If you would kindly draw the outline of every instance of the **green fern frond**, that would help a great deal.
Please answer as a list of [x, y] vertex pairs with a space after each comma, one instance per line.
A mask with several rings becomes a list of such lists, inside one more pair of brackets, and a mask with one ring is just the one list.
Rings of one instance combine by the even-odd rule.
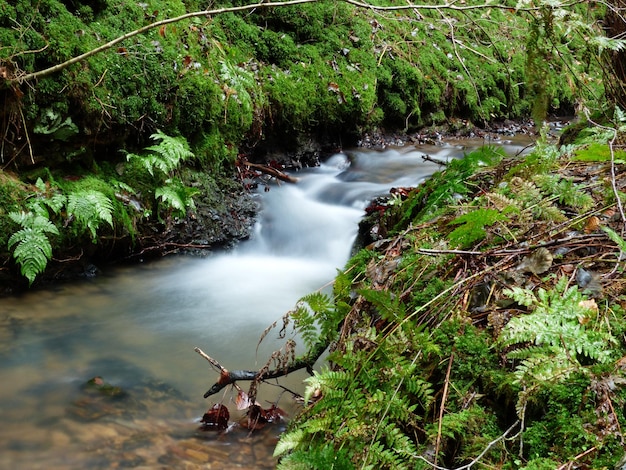
[[504, 290], [503, 295], [511, 298], [521, 305], [529, 307], [538, 302], [538, 300], [534, 294], [531, 290], [525, 289], [518, 287], [512, 287], [514, 288]]
[[535, 218], [546, 221], [559, 223], [564, 222], [568, 220], [564, 213], [549, 200], [545, 200], [533, 207], [533, 214]]
[[299, 446], [303, 440], [305, 436], [304, 430], [300, 429], [296, 429], [296, 430], [282, 434], [279, 441], [276, 446], [274, 450], [273, 456], [276, 457], [280, 456], [288, 452], [293, 450]]
[[165, 185], [160, 187], [155, 190], [155, 197], [163, 202], [167, 207], [172, 209], [179, 215], [184, 216], [188, 209], [195, 210], [195, 205], [193, 196], [199, 193], [198, 189], [185, 186], [179, 179], [167, 179]]
[[400, 322], [405, 316], [405, 304], [403, 303], [389, 291], [373, 289], [363, 289], [358, 291], [359, 294], [376, 308], [381, 317], [386, 320]]
[[559, 292], [562, 286], [560, 281], [554, 290], [548, 291], [539, 288], [536, 297], [531, 292], [524, 289], [517, 288], [507, 291], [515, 300], [534, 309], [532, 313], [515, 317], [509, 321], [503, 330], [498, 341], [506, 347], [530, 343], [540, 346], [544, 345], [553, 348], [559, 348], [575, 361], [579, 354], [603, 364], [611, 359], [611, 347], [615, 340], [609, 332], [601, 328], [596, 329], [590, 328], [588, 318], [592, 312], [582, 302], [585, 298], [578, 290], [577, 286], [573, 286], [566, 290]]
[[335, 371], [327, 369], [320, 372], [314, 370], [314, 375], [305, 380], [306, 388], [304, 398], [305, 403], [309, 403], [312, 396], [321, 392], [325, 399], [328, 394], [338, 390], [348, 389], [351, 381], [351, 375], [344, 371]]
[[38, 178], [34, 186], [39, 190], [35, 193], [35, 197], [29, 200], [27, 204], [29, 209], [33, 212], [47, 218], [50, 216], [48, 209], [52, 210], [53, 214], [59, 214], [66, 203], [66, 196], [45, 182], [40, 178]]
[[479, 208], [458, 217], [451, 221], [451, 224], [460, 225], [447, 236], [453, 246], [466, 247], [476, 242], [485, 238], [487, 234], [485, 227], [490, 226], [498, 222], [503, 222], [508, 220], [507, 216], [503, 214], [498, 210], [494, 209]]
[[598, 52], [601, 53], [606, 50], [615, 51], [623, 51], [626, 47], [626, 41], [622, 39], [618, 39], [612, 38], [602, 35], [594, 35], [589, 39], [590, 44], [598, 47]]
[[141, 155], [131, 153], [127, 154], [127, 160], [135, 160], [141, 164], [152, 176], [156, 169], [167, 176], [180, 165], [184, 161], [195, 156], [190, 150], [189, 145], [185, 138], [169, 136], [158, 130], [156, 133], [151, 135], [151, 138], [160, 142], [145, 149], [146, 154]]
[[19, 265], [21, 270], [21, 274], [29, 280], [29, 284], [32, 284], [38, 274], [42, 273], [45, 269], [48, 261], [52, 256], [52, 248], [49, 240], [47, 234], [59, 234], [58, 230], [55, 225], [42, 215], [23, 212], [12, 212], [8, 214], [12, 220], [21, 226], [22, 228], [11, 236], [8, 242], [8, 248], [10, 249], [15, 246], [13, 255]]
[[517, 201], [502, 194], [494, 192], [489, 192], [484, 195], [485, 199], [493, 204], [495, 208], [501, 211], [504, 210], [519, 210], [520, 207]]
[[560, 203], [585, 212], [593, 207], [594, 201], [590, 195], [582, 191], [579, 185], [577, 185], [570, 179], [561, 177], [560, 175], [548, 174], [541, 174], [533, 176], [533, 181], [542, 191], [547, 196], [557, 196]]
[[534, 204], [543, 199], [541, 192], [534, 183], [523, 179], [520, 177], [513, 177], [509, 183], [510, 190], [515, 196], [515, 198], [527, 204]]
[[81, 228], [88, 228], [93, 241], [96, 242], [96, 232], [102, 221], [113, 227], [113, 221], [112, 217], [113, 209], [113, 203], [106, 195], [99, 191], [95, 190], [82, 190], [71, 193], [67, 199], [67, 209], [68, 215], [73, 216]]
[[603, 226], [602, 229], [607, 235], [618, 247], [622, 253], [626, 253], [626, 240], [623, 239], [619, 234], [609, 227]]
[[290, 313], [291, 317], [294, 321], [294, 326], [304, 341], [308, 349], [320, 343], [327, 344], [337, 336], [338, 332], [338, 324], [344, 317], [340, 306], [335, 306], [330, 297], [320, 292], [313, 292], [302, 297], [298, 302], [295, 309]]

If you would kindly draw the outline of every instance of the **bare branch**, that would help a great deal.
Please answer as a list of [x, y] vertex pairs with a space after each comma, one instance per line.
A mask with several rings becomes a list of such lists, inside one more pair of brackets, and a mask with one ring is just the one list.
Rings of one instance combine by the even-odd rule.
[[279, 369], [254, 371], [248, 370], [238, 370], [230, 371], [223, 367], [219, 362], [207, 355], [198, 347], [193, 349], [203, 357], [214, 367], [220, 371], [220, 376], [217, 382], [211, 386], [209, 390], [204, 395], [204, 399], [219, 392], [227, 386], [241, 380], [248, 381], [261, 381], [285, 376], [291, 373], [302, 369], [306, 369], [311, 372], [314, 364], [319, 358], [329, 345], [319, 343], [304, 356], [297, 358], [285, 367], [277, 368]]
[[[125, 34], [94, 49], [56, 65], [43, 70], [26, 74], [18, 74], [5, 80], [5, 84], [20, 83], [46, 76], [66, 68], [71, 65], [77, 63], [114, 46], [130, 38], [156, 28], [169, 24], [196, 17], [206, 17], [231, 12], [250, 11], [250, 10], [289, 6], [308, 3], [315, 3], [321, 0], [290, 0], [275, 2], [262, 2], [253, 4], [192, 12], [172, 18], [157, 21]], [[409, 2], [403, 5], [391, 6], [379, 6], [355, 0], [339, 0], [355, 7], [378, 11], [421, 10], [443, 10], [464, 11], [480, 9], [511, 9], [507, 6], [489, 3], [477, 5], [457, 5], [454, 1], [439, 5], [416, 5]], [[540, 7], [525, 7], [517, 9], [517, 11], [531, 11], [536, 10]], [[579, 3], [583, 0], [579, 0], [562, 5], [563, 8]]]

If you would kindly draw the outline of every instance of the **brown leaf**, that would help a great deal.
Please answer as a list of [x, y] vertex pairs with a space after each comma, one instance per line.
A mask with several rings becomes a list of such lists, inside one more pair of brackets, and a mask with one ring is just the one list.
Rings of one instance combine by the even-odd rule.
[[166, 33], [167, 25], [162, 25], [159, 30], [159, 34], [161, 37], [165, 37]]
[[329, 82], [328, 86], [328, 90], [334, 92], [334, 93], [338, 93], [340, 92], [340, 88], [338, 84], [333, 82]]
[[270, 406], [268, 409], [263, 409], [257, 404], [250, 406], [247, 414], [240, 422], [241, 426], [251, 430], [256, 430], [261, 429], [269, 423], [278, 422], [282, 420], [286, 415], [284, 411], [275, 405]]
[[267, 421], [264, 416], [262, 408], [258, 405], [254, 405], [249, 408], [247, 415], [240, 420], [241, 425], [246, 428], [252, 430], [258, 430], [263, 428], [267, 423]]
[[229, 413], [227, 407], [221, 404], [216, 404], [204, 414], [201, 420], [203, 430], [218, 430], [218, 431], [226, 429], [228, 427]]
[[597, 230], [600, 226], [600, 220], [597, 216], [593, 216], [588, 219], [584, 229], [584, 232], [588, 234], [593, 232]]
[[[242, 410], [249, 409], [253, 404], [250, 399], [248, 394], [242, 390], [238, 389], [238, 394], [235, 400], [235, 403], [238, 410]], [[259, 403], [255, 403], [256, 406]]]

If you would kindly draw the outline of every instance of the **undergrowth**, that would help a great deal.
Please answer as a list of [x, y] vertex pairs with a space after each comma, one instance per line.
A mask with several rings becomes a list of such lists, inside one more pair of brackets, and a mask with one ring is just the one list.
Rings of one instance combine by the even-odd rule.
[[157, 143], [147, 147], [141, 154], [127, 153], [128, 168], [119, 167], [114, 173], [101, 171], [99, 175], [87, 174], [68, 179], [57, 179], [47, 170], [36, 172], [38, 176], [33, 185], [7, 179], [2, 187], [9, 188], [13, 185], [15, 194], [20, 196], [14, 209], [0, 217], [15, 228], [6, 245], [20, 269], [22, 275], [32, 284], [38, 275], [44, 272], [52, 256], [54, 247], [81, 244], [87, 240], [94, 244], [102, 244], [109, 240], [128, 238], [134, 240], [138, 224], [147, 223], [154, 219], [161, 223], [166, 223], [175, 217], [184, 217], [195, 208], [193, 197], [199, 191], [183, 183], [179, 170], [183, 162], [193, 157], [186, 139], [179, 137], [171, 137], [159, 131], [152, 136]]
[[385, 237], [356, 253], [335, 282], [333, 298], [291, 316], [309, 344], [327, 343], [330, 349], [326, 363], [307, 380], [304, 405], [276, 446], [280, 469], [323, 468], [457, 468], [550, 469], [579, 465], [589, 468], [612, 468], [624, 458], [626, 383], [624, 360], [626, 356], [624, 304], [626, 299], [622, 260], [624, 243], [621, 220], [609, 191], [611, 177], [598, 184], [588, 177], [586, 163], [571, 163], [574, 148], [558, 148], [544, 139], [525, 157], [506, 157], [489, 147], [448, 164], [446, 169], [412, 191], [401, 203], [391, 198], [387, 210], [369, 223], [393, 227]]

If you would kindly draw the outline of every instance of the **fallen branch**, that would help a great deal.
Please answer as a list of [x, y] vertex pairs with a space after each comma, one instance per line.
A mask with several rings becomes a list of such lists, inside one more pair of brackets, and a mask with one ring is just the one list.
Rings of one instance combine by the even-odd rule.
[[448, 162], [443, 160], [437, 159], [427, 154], [423, 154], [421, 158], [425, 161], [431, 162], [442, 166], [447, 166], [448, 164]]
[[290, 183], [297, 183], [298, 179], [287, 174], [277, 169], [267, 165], [257, 164], [245, 161], [241, 163], [248, 167], [269, 175], [274, 177], [282, 181]]
[[299, 370], [305, 369], [312, 374], [312, 367], [326, 349], [328, 345], [324, 344], [318, 344], [305, 355], [295, 359], [291, 364], [281, 368], [270, 370], [253, 371], [249, 370], [238, 370], [230, 371], [224, 367], [217, 361], [205, 353], [200, 348], [196, 347], [193, 349], [204, 358], [214, 367], [219, 371], [220, 375], [216, 383], [212, 385], [208, 391], [204, 394], [204, 399], [219, 392], [228, 385], [232, 385], [241, 380], [248, 381], [262, 381], [282, 377]]

